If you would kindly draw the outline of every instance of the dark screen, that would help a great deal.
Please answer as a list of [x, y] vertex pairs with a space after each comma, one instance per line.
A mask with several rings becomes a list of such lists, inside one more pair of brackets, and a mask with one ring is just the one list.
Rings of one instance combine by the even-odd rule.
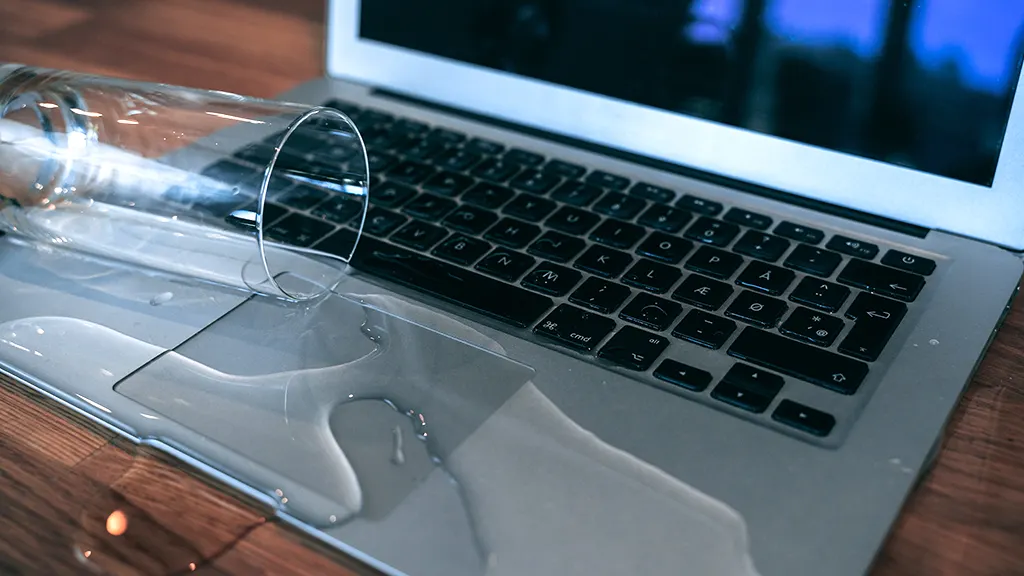
[[978, 184], [991, 185], [1022, 59], [1024, 0], [927, 0], [890, 2], [886, 0], [430, 0], [366, 0], [362, 3], [361, 36], [371, 39], [868, 158], [876, 159]]

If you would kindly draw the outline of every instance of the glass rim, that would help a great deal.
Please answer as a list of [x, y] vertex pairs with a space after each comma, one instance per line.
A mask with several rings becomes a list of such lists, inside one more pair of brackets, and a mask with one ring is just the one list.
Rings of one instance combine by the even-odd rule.
[[[313, 248], [297, 246], [287, 246], [288, 251], [301, 253], [320, 258], [329, 258], [347, 264], [351, 262], [363, 233], [369, 206], [369, 167], [367, 150], [361, 134], [353, 121], [341, 111], [325, 106], [312, 106], [290, 123], [277, 143], [271, 159], [265, 168], [257, 200], [258, 219], [257, 226], [257, 242], [262, 266], [268, 282], [278, 292], [293, 300], [309, 300], [309, 295], [294, 294], [286, 289], [277, 281], [276, 274], [271, 268], [267, 255], [264, 217], [266, 199], [271, 181], [274, 175], [279, 157], [289, 140], [298, 129], [318, 116], [325, 115], [341, 121], [357, 139], [362, 160], [363, 171], [360, 175], [365, 186], [362, 200], [363, 206], [355, 239], [351, 249], [347, 255], [343, 256]], [[335, 286], [324, 286], [323, 292], [328, 292]]]

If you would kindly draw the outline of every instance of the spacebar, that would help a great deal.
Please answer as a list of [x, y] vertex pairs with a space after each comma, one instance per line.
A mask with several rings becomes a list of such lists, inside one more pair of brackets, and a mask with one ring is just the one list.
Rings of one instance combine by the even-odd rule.
[[411, 251], [390, 245], [363, 235], [352, 263], [357, 270], [410, 287], [518, 327], [527, 327], [537, 321], [554, 304], [551, 299], [540, 295]]

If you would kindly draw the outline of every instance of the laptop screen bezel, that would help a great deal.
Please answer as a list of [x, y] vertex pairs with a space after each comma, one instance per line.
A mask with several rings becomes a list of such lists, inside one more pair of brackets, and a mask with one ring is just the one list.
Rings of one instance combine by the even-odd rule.
[[360, 0], [330, 0], [327, 15], [326, 67], [328, 75], [415, 96], [419, 98], [731, 178], [925, 227], [952, 232], [1020, 250], [1024, 248], [1024, 190], [1017, 189], [1024, 185], [1024, 108], [1021, 104], [1023, 74], [1019, 82], [991, 188], [678, 114], [358, 37]]

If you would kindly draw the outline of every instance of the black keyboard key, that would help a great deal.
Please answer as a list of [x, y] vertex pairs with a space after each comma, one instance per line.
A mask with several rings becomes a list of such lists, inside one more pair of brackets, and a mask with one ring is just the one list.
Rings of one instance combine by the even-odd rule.
[[735, 252], [770, 262], [775, 262], [790, 248], [790, 242], [780, 237], [767, 234], [751, 230], [746, 232], [740, 239], [733, 248]]
[[637, 216], [648, 205], [645, 201], [638, 198], [630, 197], [618, 192], [609, 192], [594, 205], [593, 210], [604, 215], [623, 220], [630, 220]]
[[631, 256], [623, 252], [598, 245], [592, 245], [575, 261], [574, 267], [601, 276], [610, 278], [620, 275], [633, 260]]
[[639, 182], [629, 190], [629, 194], [650, 201], [661, 203], [669, 203], [675, 198], [675, 194], [672, 190], [662, 187], [646, 183]]
[[503, 248], [498, 248], [482, 259], [475, 267], [476, 269], [510, 282], [515, 281], [533, 267], [535, 259], [529, 256]]
[[497, 155], [502, 153], [506, 149], [503, 145], [490, 141], [478, 138], [474, 138], [465, 144], [464, 148], [483, 154], [490, 155]]
[[524, 166], [533, 167], [538, 166], [543, 163], [545, 159], [542, 155], [520, 149], [514, 148], [505, 153], [503, 158], [505, 161], [520, 164]]
[[810, 244], [818, 244], [824, 239], [825, 235], [824, 231], [785, 221], [775, 227], [775, 234], [779, 236], [793, 240]]
[[258, 143], [244, 147], [233, 154], [234, 158], [260, 166], [265, 166], [273, 159], [276, 149], [274, 146]]
[[482, 160], [482, 155], [463, 148], [451, 148], [434, 159], [433, 164], [440, 168], [457, 172], [462, 172], [467, 170], [477, 164]]
[[582, 278], [582, 273], [557, 264], [544, 262], [539, 265], [523, 279], [522, 286], [547, 294], [555, 296], [564, 296], [570, 292]]
[[397, 208], [415, 196], [417, 193], [414, 189], [404, 185], [391, 182], [386, 182], [374, 187], [369, 195], [369, 200], [371, 204], [388, 208]]
[[673, 234], [681, 230], [684, 225], [692, 218], [691, 213], [662, 204], [654, 204], [639, 217], [638, 223], [642, 225]]
[[498, 217], [493, 213], [468, 205], [463, 205], [447, 216], [442, 223], [446, 226], [470, 234], [478, 235], [482, 233], [497, 221]]
[[338, 99], [332, 99], [323, 104], [326, 107], [336, 109], [353, 119], [361, 112], [361, 107], [346, 101]]
[[472, 178], [464, 175], [451, 172], [440, 172], [427, 179], [422, 186], [423, 190], [448, 197], [455, 197], [464, 191], [475, 182]]
[[519, 195], [505, 206], [502, 210], [505, 214], [524, 220], [532, 222], [537, 222], [543, 219], [551, 213], [556, 207], [555, 203], [547, 199], [534, 197], [529, 195]]
[[515, 196], [514, 192], [502, 186], [488, 183], [479, 183], [466, 192], [462, 199], [466, 203], [486, 209], [496, 209]]
[[422, 194], [406, 204], [402, 210], [404, 213], [421, 219], [433, 221], [442, 218], [456, 207], [457, 203], [453, 200], [436, 196], [429, 194]]
[[459, 264], [467, 266], [478, 260], [491, 249], [491, 245], [486, 242], [460, 234], [456, 234], [443, 242], [435, 248], [431, 253], [438, 257]]
[[508, 180], [517, 174], [521, 168], [518, 164], [506, 162], [499, 159], [492, 158], [481, 163], [473, 170], [472, 174], [480, 178], [497, 183], [502, 183]]
[[839, 318], [798, 306], [779, 328], [779, 331], [790, 336], [821, 346], [827, 347], [831, 345], [844, 327], [844, 322]]
[[773, 295], [780, 295], [786, 290], [796, 277], [792, 271], [758, 261], [752, 261], [737, 278], [736, 284]]
[[389, 169], [397, 163], [397, 158], [388, 154], [372, 151], [367, 151], [367, 167], [369, 172], [373, 174], [381, 173]]
[[807, 276], [797, 286], [790, 295], [790, 300], [829, 312], [835, 312], [839, 310], [852, 291], [847, 287]]
[[541, 230], [538, 226], [509, 218], [503, 218], [489, 230], [484, 236], [487, 239], [496, 243], [513, 248], [523, 248], [539, 235]]
[[631, 294], [631, 290], [624, 286], [590, 276], [570, 297], [570, 301], [574, 303], [606, 314], [610, 314], [619, 308]]
[[303, 247], [307, 247], [334, 231], [334, 225], [324, 221], [299, 214], [293, 213], [266, 228], [265, 233], [269, 238], [286, 244]]
[[534, 333], [553, 340], [567, 347], [584, 352], [590, 352], [617, 326], [613, 320], [566, 304], [561, 304], [534, 328]]
[[726, 311], [726, 315], [762, 327], [769, 328], [775, 325], [788, 309], [785, 302], [750, 291], [744, 290], [733, 302]]
[[275, 202], [297, 210], [308, 210], [315, 206], [329, 196], [329, 193], [321, 189], [305, 185], [297, 185], [275, 195], [273, 199]]
[[868, 367], [865, 363], [844, 357], [824, 349], [814, 347], [779, 335], [748, 327], [737, 338], [730, 347], [728, 353], [733, 356], [760, 366], [845, 394], [853, 394], [868, 374]]
[[640, 293], [620, 312], [619, 317], [630, 322], [658, 331], [666, 330], [682, 311], [682, 306], [677, 303], [645, 293]]
[[889, 250], [881, 260], [881, 263], [896, 268], [910, 272], [927, 276], [932, 274], [936, 268], [936, 261], [918, 256], [895, 250]]
[[630, 182], [627, 178], [621, 176], [615, 175], [601, 171], [593, 171], [586, 177], [585, 181], [590, 184], [614, 191], [620, 191], [624, 190], [629, 186]]
[[604, 244], [617, 248], [627, 249], [631, 247], [644, 236], [645, 231], [642, 227], [629, 223], [611, 219], [607, 219], [591, 233], [590, 238], [595, 241]]
[[426, 162], [436, 157], [447, 150], [446, 146], [440, 142], [423, 139], [410, 142], [407, 145], [396, 150], [396, 152], [402, 155], [405, 159]]
[[420, 134], [424, 133], [430, 130], [430, 126], [425, 123], [411, 119], [405, 118], [401, 118], [393, 123], [392, 129], [409, 133]]
[[[353, 263], [355, 268], [383, 279], [390, 280], [425, 293], [460, 305], [508, 324], [524, 328], [536, 322], [553, 304], [550, 298], [485, 276], [399, 247], [390, 246], [372, 238], [365, 237], [360, 240]], [[321, 243], [320, 247], [330, 250], [330, 243]]]
[[669, 344], [669, 338], [647, 332], [633, 327], [628, 326], [623, 328], [606, 343], [598, 353], [598, 357], [620, 366], [637, 371], [646, 371], [663, 352]]
[[582, 166], [559, 160], [550, 160], [541, 170], [548, 172], [567, 179], [575, 179], [581, 177], [586, 173], [586, 169]]
[[580, 207], [587, 206], [599, 197], [604, 192], [600, 188], [577, 181], [569, 181], [564, 183], [553, 192], [551, 197], [556, 200], [574, 206]]
[[772, 419], [786, 425], [816, 436], [825, 437], [831, 432], [836, 422], [832, 415], [789, 400], [782, 400], [772, 414]]
[[701, 217], [692, 225], [687, 230], [684, 235], [690, 239], [715, 246], [723, 247], [729, 244], [738, 234], [740, 230], [737, 225], [706, 217]]
[[866, 361], [873, 361], [877, 359], [907, 312], [907, 308], [905, 304], [867, 293], [860, 293], [851, 305], [846, 315], [856, 322], [839, 347], [839, 351]]
[[702, 246], [697, 251], [686, 263], [686, 268], [721, 279], [728, 279], [744, 262], [741, 256], [706, 246]]
[[238, 163], [225, 160], [214, 163], [200, 172], [204, 175], [230, 185], [237, 184], [258, 177], [262, 177], [260, 172], [255, 168]]
[[672, 298], [709, 310], [716, 310], [722, 306], [734, 292], [734, 288], [728, 284], [696, 274], [690, 274], [672, 294]]
[[878, 254], [879, 250], [878, 246], [867, 242], [838, 235], [835, 235], [826, 245], [826, 247], [835, 251], [860, 258], [868, 259], [872, 259]]
[[637, 248], [636, 252], [641, 255], [646, 256], [664, 262], [675, 264], [679, 263], [685, 255], [691, 251], [693, 247], [692, 243], [684, 239], [659, 232], [654, 232]]
[[[409, 219], [400, 215], [378, 207], [374, 207], [369, 210], [367, 215], [364, 227], [364, 233], [377, 236], [386, 236], [403, 224]], [[353, 226], [357, 225], [357, 222], [352, 222]]]
[[722, 217], [726, 221], [746, 226], [760, 230], [765, 230], [771, 226], [773, 222], [771, 218], [764, 215], [737, 208], [733, 208]]
[[717, 349], [723, 346], [736, 329], [736, 322], [699, 310], [691, 310], [672, 332], [673, 336], [686, 340], [711, 349]]
[[467, 137], [463, 134], [449, 129], [441, 128], [434, 128], [431, 132], [426, 135], [425, 140], [449, 145], [456, 145], [465, 141]]
[[566, 233], [576, 235], [580, 235], [584, 234], [592, 228], [600, 221], [600, 217], [588, 212], [575, 208], [566, 206], [561, 208], [545, 222], [547, 226]]
[[645, 259], [641, 259], [623, 276], [622, 281], [626, 284], [659, 294], [667, 292], [682, 276], [682, 272], [677, 268]]
[[512, 188], [536, 195], [545, 195], [561, 182], [561, 178], [555, 175], [548, 173], [530, 169], [522, 172], [511, 180], [509, 184]]
[[874, 293], [904, 301], [913, 301], [924, 287], [925, 283], [924, 278], [918, 275], [861, 260], [854, 259], [849, 261], [837, 278], [839, 282], [867, 290]]
[[341, 196], [332, 196], [325, 201], [317, 206], [312, 212], [314, 216], [328, 220], [339, 224], [343, 224], [351, 220], [362, 213], [362, 202]]
[[658, 366], [653, 375], [660, 380], [692, 391], [699, 392], [707, 388], [712, 380], [712, 375], [706, 371], [695, 368], [671, 359], [666, 359]]
[[426, 251], [446, 236], [447, 232], [443, 228], [424, 222], [413, 220], [390, 236], [390, 240], [394, 242], [419, 251]]
[[842, 257], [837, 253], [804, 244], [798, 244], [784, 262], [785, 267], [792, 268], [810, 274], [823, 277], [827, 277], [831, 275], [842, 261]]
[[425, 180], [435, 172], [435, 169], [427, 165], [411, 161], [405, 161], [392, 168], [387, 174], [387, 179], [408, 184], [417, 184]]
[[382, 111], [371, 109], [364, 109], [358, 114], [360, 125], [365, 127], [389, 125], [394, 121], [394, 116], [388, 113]]
[[765, 411], [771, 403], [772, 397], [737, 386], [727, 382], [722, 382], [713, 389], [711, 397], [746, 411], [757, 413], [761, 413]]
[[742, 363], [737, 363], [723, 376], [723, 381], [744, 389], [759, 393], [772, 398], [781, 390], [785, 383], [782, 377], [762, 369]]
[[583, 240], [560, 233], [552, 231], [546, 232], [528, 248], [528, 252], [536, 256], [558, 262], [567, 262], [571, 260], [580, 252], [585, 248], [586, 244]]
[[685, 195], [676, 202], [677, 207], [693, 212], [709, 216], [714, 216], [722, 212], [723, 208], [722, 204], [697, 197], [689, 195]]

